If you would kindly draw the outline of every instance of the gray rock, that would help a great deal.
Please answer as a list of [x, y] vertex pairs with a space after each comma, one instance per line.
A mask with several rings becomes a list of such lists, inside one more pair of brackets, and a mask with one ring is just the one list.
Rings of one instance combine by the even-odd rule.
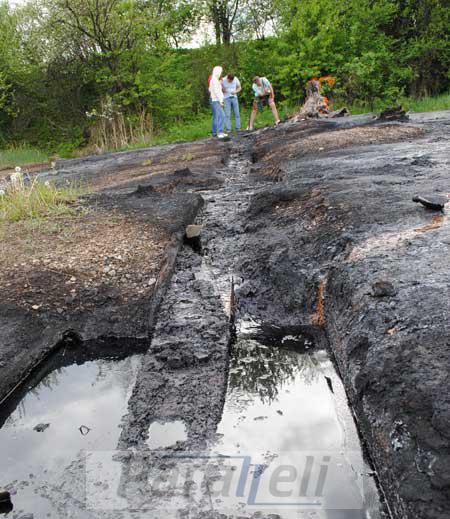
[[420, 203], [428, 209], [439, 211], [443, 211], [444, 207], [448, 200], [444, 196], [428, 195], [424, 196], [416, 195], [411, 200], [416, 203]]
[[200, 351], [202, 352], [198, 352], [194, 353], [194, 358], [199, 362], [203, 362], [207, 361], [210, 357], [210, 355], [209, 353], [205, 351]]
[[375, 297], [391, 297], [396, 294], [396, 290], [392, 283], [386, 280], [379, 280], [372, 284], [372, 295]]
[[37, 432], [42, 432], [46, 430], [46, 429], [50, 427], [50, 424], [48, 423], [40, 423], [36, 425], [33, 430]]
[[186, 228], [186, 238], [190, 239], [194, 238], [199, 237], [202, 231], [203, 227], [202, 225], [196, 225], [192, 224], [194, 225], [188, 225]]

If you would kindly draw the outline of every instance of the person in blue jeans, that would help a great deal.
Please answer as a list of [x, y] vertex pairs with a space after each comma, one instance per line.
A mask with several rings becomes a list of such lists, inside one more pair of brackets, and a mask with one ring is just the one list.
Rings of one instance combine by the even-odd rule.
[[228, 136], [224, 132], [225, 117], [224, 108], [224, 96], [220, 79], [222, 72], [222, 67], [216, 66], [213, 70], [211, 79], [209, 84], [209, 88], [212, 111], [212, 123], [213, 135], [221, 139]]
[[235, 122], [235, 127], [236, 131], [240, 131], [240, 121], [239, 106], [237, 94], [242, 90], [239, 79], [232, 74], [228, 74], [225, 78], [223, 78], [221, 83], [224, 94], [224, 100], [225, 122], [227, 130], [230, 132], [232, 128], [231, 125], [231, 111], [233, 111]]

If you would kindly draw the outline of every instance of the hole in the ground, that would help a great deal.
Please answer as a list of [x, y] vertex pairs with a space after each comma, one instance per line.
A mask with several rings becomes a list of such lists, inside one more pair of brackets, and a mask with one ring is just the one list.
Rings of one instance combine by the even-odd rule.
[[185, 245], [189, 246], [194, 252], [200, 255], [203, 255], [203, 252], [201, 240], [201, 236], [189, 237], [185, 236], [183, 241]]
[[[277, 328], [263, 326], [251, 336], [240, 337], [233, 346], [223, 416], [218, 428], [220, 438], [214, 448], [220, 455], [234, 457], [249, 456], [255, 472], [260, 471], [256, 501], [267, 504], [266, 508], [284, 518], [299, 517], [299, 513], [315, 510], [317, 517], [343, 519], [384, 518], [386, 513], [381, 503], [372, 469], [365, 457], [343, 385], [326, 350], [315, 348], [312, 336], [302, 328]], [[283, 470], [283, 492], [289, 492], [289, 499], [280, 494], [277, 500], [270, 482], [279, 472]]]
[[11, 497], [9, 492], [0, 490], [0, 514], [6, 514], [12, 511], [13, 509], [13, 505], [11, 501]]
[[[40, 517], [58, 517], [58, 507], [67, 492], [71, 491], [69, 487], [62, 491], [61, 484], [70, 481], [84, 481], [84, 451], [109, 450], [116, 449], [121, 430], [120, 426], [142, 357], [149, 344], [143, 341], [121, 342], [105, 340], [97, 343], [83, 343], [79, 348], [62, 347], [43, 364], [5, 403], [0, 410], [0, 457], [2, 464], [0, 487], [11, 493], [15, 514], [32, 513]], [[80, 517], [74, 511], [74, 517]]]

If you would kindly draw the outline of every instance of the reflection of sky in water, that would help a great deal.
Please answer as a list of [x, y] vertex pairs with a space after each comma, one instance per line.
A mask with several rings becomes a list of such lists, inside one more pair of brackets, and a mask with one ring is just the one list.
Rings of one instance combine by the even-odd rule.
[[[253, 463], [270, 464], [274, 459], [277, 464], [284, 462], [299, 467], [304, 466], [305, 455], [311, 454], [322, 461], [319, 451], [330, 451], [334, 453], [328, 474], [328, 481], [323, 501], [329, 507], [331, 503], [360, 502], [362, 482], [359, 474], [370, 470], [364, 463], [358, 436], [342, 384], [328, 356], [324, 351], [302, 354], [280, 348], [268, 348], [252, 341], [242, 341], [235, 346], [230, 369], [229, 384], [223, 416], [217, 432], [222, 435], [215, 448], [216, 452], [233, 456], [240, 455], [251, 455]], [[276, 506], [266, 513], [278, 513], [283, 518], [310, 517], [336, 519], [361, 519], [365, 517], [379, 518], [376, 488], [372, 480], [365, 478], [365, 499], [373, 503], [365, 510], [341, 511], [325, 511], [287, 510]], [[268, 489], [261, 485], [260, 490], [261, 496], [269, 499]], [[312, 473], [318, 476], [319, 462]], [[331, 381], [333, 391], [328, 386]]]
[[[10, 485], [18, 491], [13, 497], [16, 513], [33, 513], [40, 518], [51, 512], [51, 517], [98, 518], [102, 519], [163, 517], [170, 519], [169, 509], [175, 506], [173, 517], [179, 517], [177, 509], [189, 509], [193, 519], [197, 517], [193, 507], [204, 512], [213, 506], [216, 511], [233, 516], [251, 516], [257, 509], [265, 514], [276, 513], [283, 519], [379, 519], [377, 491], [372, 480], [366, 477], [363, 493], [359, 474], [368, 470], [364, 463], [356, 430], [342, 384], [325, 352], [301, 353], [281, 348], [264, 346], [254, 341], [240, 341], [233, 349], [223, 417], [218, 429], [219, 440], [211, 446], [210, 455], [251, 456], [253, 464], [262, 464], [270, 468], [272, 463], [285, 463], [299, 468], [304, 466], [305, 455], [313, 454], [319, 462], [312, 468], [312, 481], [316, 481], [324, 453], [335, 453], [330, 465], [325, 495], [321, 501], [326, 506], [349, 498], [358, 503], [362, 494], [373, 504], [362, 510], [328, 511], [324, 509], [285, 508], [274, 505], [254, 508], [242, 503], [247, 497], [212, 496], [213, 478], [208, 492], [200, 485], [198, 499], [186, 499], [183, 488], [180, 495], [170, 493], [155, 497], [151, 508], [138, 512], [125, 512], [123, 508], [147, 499], [149, 489], [146, 480], [127, 479], [128, 470], [143, 470], [147, 477], [153, 469], [157, 477], [161, 466], [146, 462], [142, 466], [138, 452], [136, 464], [122, 463], [108, 451], [116, 448], [120, 433], [119, 424], [127, 409], [127, 401], [134, 383], [141, 358], [137, 355], [121, 361], [95, 361], [54, 371], [23, 399], [0, 432], [0, 457], [2, 461], [0, 487]], [[160, 448], [186, 438], [185, 424], [180, 420], [169, 422], [154, 421], [149, 428], [149, 448]], [[88, 505], [91, 501], [99, 511], [86, 510], [84, 504], [85, 472], [81, 454], [83, 450], [97, 451], [88, 456]], [[258, 498], [268, 499], [272, 496], [263, 481], [258, 490]], [[50, 423], [50, 427], [40, 434], [32, 429], [39, 423]], [[92, 429], [85, 437], [79, 430], [82, 424]], [[251, 483], [254, 470], [252, 466], [246, 485]], [[228, 463], [221, 457], [218, 466]], [[168, 462], [162, 457], [163, 467]], [[181, 459], [180, 464], [191, 463]], [[200, 461], [193, 459], [194, 466]]]
[[[0, 458], [2, 462], [0, 478], [0, 488], [11, 486], [18, 492], [12, 497], [16, 512], [21, 509], [29, 513], [41, 511], [43, 518], [50, 507], [42, 500], [47, 487], [58, 488], [61, 476], [78, 457], [81, 450], [115, 449], [120, 433], [119, 424], [127, 409], [127, 403], [140, 362], [140, 355], [135, 355], [119, 361], [100, 360], [87, 362], [82, 365], [74, 365], [54, 371], [25, 396], [0, 431]], [[41, 433], [33, 430], [38, 423], [49, 423], [50, 427]], [[35, 495], [32, 489], [34, 481], [40, 481], [41, 497]], [[84, 437], [78, 428], [83, 425], [92, 429]]]
[[177, 420], [173, 421], [155, 421], [150, 425], [146, 442], [149, 449], [153, 449], [166, 448], [174, 445], [178, 442], [184, 442], [187, 438], [187, 434], [186, 427], [183, 421]]

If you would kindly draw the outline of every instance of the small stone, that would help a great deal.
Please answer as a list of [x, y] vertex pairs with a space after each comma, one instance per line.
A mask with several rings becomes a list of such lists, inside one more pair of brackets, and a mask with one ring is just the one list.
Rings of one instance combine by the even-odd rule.
[[384, 280], [380, 280], [372, 284], [372, 295], [375, 297], [390, 297], [396, 295], [396, 290], [392, 283], [388, 281]]
[[42, 432], [46, 430], [51, 425], [48, 423], [40, 423], [35, 426], [33, 430], [37, 432]]
[[64, 311], [62, 308], [58, 307], [56, 311], [57, 311], [58, 314], [62, 314]]
[[422, 196], [420, 195], [416, 195], [412, 198], [413, 202], [420, 203], [428, 209], [439, 211], [443, 211], [446, 204], [448, 200], [444, 196], [434, 195], [426, 195]]
[[109, 271], [108, 274], [109, 276], [114, 277], [116, 275], [116, 271], [113, 269]]
[[153, 286], [156, 282], [156, 278], [153, 277], [149, 279], [148, 284], [149, 286]]
[[40, 307], [40, 305], [32, 305], [32, 309], [34, 310], [38, 310]]
[[199, 362], [203, 362], [207, 361], [210, 357], [210, 354], [207, 352], [202, 351], [204, 352], [198, 352], [194, 353], [194, 355], [195, 359]]
[[109, 266], [105, 266], [107, 267], [104, 267], [103, 271], [104, 273], [108, 273], [110, 271], [110, 267]]
[[188, 225], [186, 228], [186, 237], [189, 239], [196, 238], [194, 237], [199, 237], [202, 231], [203, 227], [202, 225]]
[[71, 282], [75, 282], [76, 281], [76, 277], [72, 276], [70, 279]]

